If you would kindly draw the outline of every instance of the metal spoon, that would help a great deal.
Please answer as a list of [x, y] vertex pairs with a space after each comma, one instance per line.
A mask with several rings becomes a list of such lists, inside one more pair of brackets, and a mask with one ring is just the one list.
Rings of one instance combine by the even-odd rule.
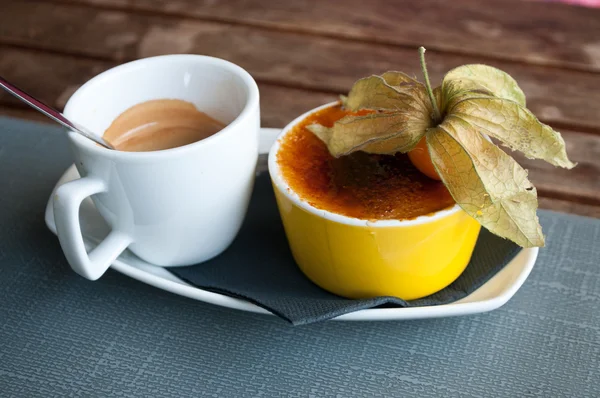
[[115, 148], [101, 137], [95, 135], [84, 127], [69, 120], [60, 112], [45, 104], [8, 82], [0, 76], [0, 86], [13, 95], [30, 106], [62, 125], [101, 145], [106, 148], [114, 150]]

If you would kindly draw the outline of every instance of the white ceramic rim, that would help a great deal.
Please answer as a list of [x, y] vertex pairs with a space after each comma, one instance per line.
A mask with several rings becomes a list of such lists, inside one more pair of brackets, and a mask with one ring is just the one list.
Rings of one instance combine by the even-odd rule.
[[242, 110], [236, 118], [219, 132], [198, 142], [179, 147], [163, 150], [147, 152], [125, 152], [106, 149], [70, 130], [69, 135], [73, 142], [100, 156], [123, 161], [129, 161], [157, 159], [161, 157], [179, 156], [196, 148], [207, 144], [234, 131], [235, 127], [245, 122], [259, 107], [259, 91], [256, 83], [250, 74], [238, 65], [225, 60], [209, 56], [190, 54], [175, 54], [143, 58], [114, 67], [95, 76], [80, 87], [68, 100], [64, 112], [65, 116], [76, 119], [71, 113], [71, 108], [86, 91], [94, 90], [96, 86], [101, 85], [108, 80], [116, 78], [121, 74], [132, 70], [179, 62], [194, 62], [216, 66], [238, 76], [246, 87], [248, 95], [246, 102]]
[[277, 189], [297, 206], [306, 211], [315, 215], [335, 222], [354, 226], [379, 227], [406, 227], [434, 222], [449, 216], [461, 210], [461, 208], [456, 204], [451, 208], [438, 211], [428, 215], [420, 216], [414, 219], [406, 220], [378, 220], [374, 221], [355, 218], [342, 215], [316, 208], [300, 198], [291, 188], [284, 179], [277, 162], [277, 154], [280, 148], [282, 138], [288, 133], [299, 123], [312, 114], [320, 110], [337, 105], [340, 102], [336, 101], [318, 107], [311, 110], [298, 117], [291, 122], [284, 128], [271, 148], [269, 152], [268, 166], [270, 175]]

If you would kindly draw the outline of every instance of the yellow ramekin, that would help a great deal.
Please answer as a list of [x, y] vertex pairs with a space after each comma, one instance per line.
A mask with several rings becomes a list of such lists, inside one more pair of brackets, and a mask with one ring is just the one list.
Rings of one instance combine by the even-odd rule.
[[377, 296], [393, 296], [408, 300], [424, 297], [434, 293], [449, 285], [463, 272], [471, 257], [480, 229], [480, 224], [464, 212], [458, 205], [429, 215], [410, 220], [387, 220], [371, 221], [348, 217], [314, 207], [303, 200], [292, 190], [282, 176], [277, 160], [277, 156], [282, 138], [310, 114], [338, 103], [331, 103], [312, 110], [297, 118], [284, 128], [270, 152], [269, 159], [269, 170], [283, 224], [294, 259], [304, 274], [317, 285], [340, 296], [351, 298], [365, 298]]

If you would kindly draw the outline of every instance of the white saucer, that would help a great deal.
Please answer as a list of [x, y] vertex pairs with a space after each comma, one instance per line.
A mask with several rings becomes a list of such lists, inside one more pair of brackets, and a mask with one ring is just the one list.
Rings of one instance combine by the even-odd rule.
[[[403, 320], [465, 315], [490, 311], [498, 308], [507, 302], [523, 284], [534, 266], [538, 253], [538, 248], [523, 250], [495, 276], [470, 295], [456, 302], [444, 305], [406, 308], [382, 308], [362, 310], [340, 316], [333, 319], [349, 321]], [[272, 314], [264, 309], [246, 301], [197, 288], [179, 279], [164, 268], [152, 265], [142, 260], [127, 250], [112, 265], [113, 269], [132, 278], [164, 290], [186, 297], [220, 306], [258, 313]], [[108, 227], [97, 211], [92, 201], [88, 197], [82, 204], [80, 210], [80, 220], [85, 242], [88, 250], [94, 247], [109, 231]], [[262, 128], [259, 150], [262, 154], [266, 154], [279, 133], [280, 129], [270, 129]], [[52, 201], [53, 195], [51, 195], [46, 209], [45, 220], [49, 229], [56, 234]], [[69, 181], [80, 178], [76, 168], [72, 165], [62, 176], [55, 188]], [[265, 171], [260, 166], [258, 170]]]

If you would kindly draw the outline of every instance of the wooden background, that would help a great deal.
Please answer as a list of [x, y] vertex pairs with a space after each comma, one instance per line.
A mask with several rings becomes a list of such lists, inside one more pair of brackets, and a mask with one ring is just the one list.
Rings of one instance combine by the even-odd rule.
[[[198, 53], [227, 59], [247, 69], [259, 83], [264, 127], [282, 127], [296, 116], [347, 92], [353, 82], [360, 77], [393, 69], [420, 77], [417, 46], [426, 46], [432, 84], [437, 85], [446, 70], [465, 63], [485, 63], [501, 68], [516, 78], [527, 95], [528, 107], [542, 120], [563, 133], [571, 159], [580, 164], [572, 171], [557, 169], [543, 162], [514, 155], [530, 172], [531, 179], [538, 188], [541, 207], [600, 218], [600, 10], [560, 4], [507, 0], [423, 0], [419, 1], [353, 0], [262, 1], [258, 0], [0, 0], [0, 75], [58, 108], [62, 108], [70, 95], [89, 78], [115, 65], [139, 58], [170, 53]], [[48, 121], [3, 92], [0, 96], [0, 115]]]

